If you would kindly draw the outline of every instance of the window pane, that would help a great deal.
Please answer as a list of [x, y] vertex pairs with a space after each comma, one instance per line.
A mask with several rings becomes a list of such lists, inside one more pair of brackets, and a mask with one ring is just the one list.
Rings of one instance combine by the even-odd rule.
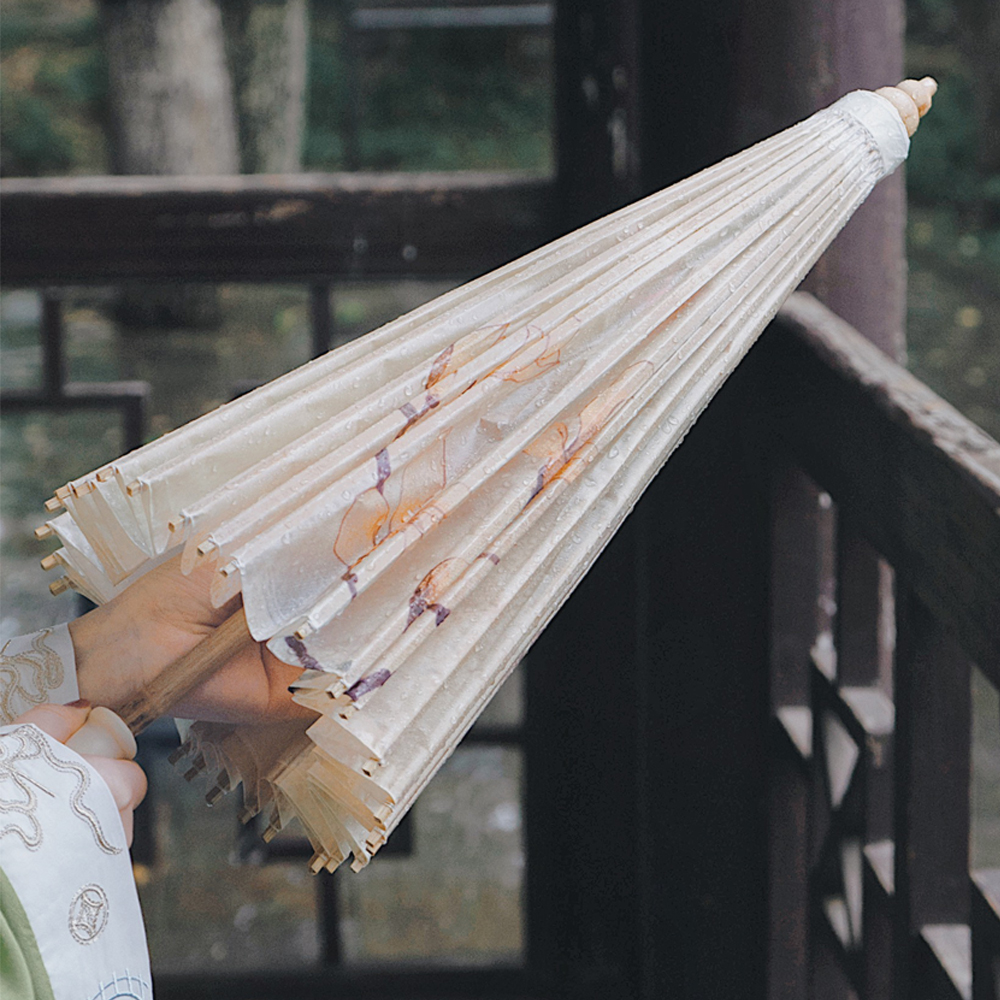
[[393, 962], [462, 965], [515, 964], [523, 960], [523, 883], [525, 858], [522, 844], [521, 801], [522, 758], [519, 750], [484, 745], [459, 748], [418, 800], [413, 809], [413, 852], [407, 857], [378, 856], [358, 875], [346, 870], [338, 874], [344, 961], [352, 965]]
[[146, 765], [150, 774], [156, 862], [137, 871], [153, 969], [162, 972], [291, 969], [298, 970], [319, 962], [320, 934], [317, 912], [317, 883], [302, 859], [255, 865], [238, 862], [235, 849], [240, 799], [238, 792], [225, 796], [212, 808], [205, 806], [203, 782], [187, 783], [162, 754]]
[[523, 723], [523, 687], [525, 666], [522, 660], [492, 699], [474, 725], [473, 730], [486, 728], [515, 727]]
[[40, 380], [41, 351], [39, 337], [41, 306], [41, 296], [36, 292], [28, 290], [17, 290], [0, 294], [0, 350], [2, 354], [2, 364], [0, 368], [0, 385], [4, 388], [35, 388]]
[[118, 456], [122, 452], [121, 421], [116, 412], [78, 410], [60, 414], [36, 412], [6, 414], [0, 423], [0, 462], [3, 472], [0, 488], [2, 580], [2, 639], [73, 619], [76, 614], [76, 595], [70, 590], [55, 598], [49, 593], [48, 584], [60, 575], [56, 570], [46, 574], [39, 567], [39, 559], [58, 546], [52, 542], [38, 543], [32, 531], [46, 520], [44, 505], [55, 489], [71, 479]]

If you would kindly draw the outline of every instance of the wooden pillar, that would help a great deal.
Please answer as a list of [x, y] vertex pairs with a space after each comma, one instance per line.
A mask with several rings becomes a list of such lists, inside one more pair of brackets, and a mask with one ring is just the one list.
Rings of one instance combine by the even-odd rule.
[[[903, 0], [872, 0], [863, 4], [845, 0], [776, 0], [767, 4], [738, 0], [740, 7], [732, 127], [735, 146], [745, 146], [792, 124], [851, 90], [891, 85], [902, 78]], [[905, 271], [904, 248], [905, 196], [902, 170], [876, 188], [806, 279], [805, 286], [891, 356], [901, 359], [905, 344]], [[836, 565], [837, 618], [834, 629], [838, 684], [886, 689], [891, 683], [891, 638], [884, 625], [892, 611], [891, 574], [868, 544], [842, 519], [834, 545], [825, 558]], [[788, 948], [789, 915], [782, 910], [790, 898], [801, 911], [803, 896], [790, 894], [785, 873], [773, 862], [770, 877], [771, 908], [769, 997], [807, 997], [797, 957]], [[795, 496], [774, 494], [774, 522], [794, 536], [796, 521], [806, 533], [812, 530], [814, 490], [804, 483]], [[798, 832], [781, 808], [781, 797], [788, 794], [787, 781], [780, 766], [771, 776], [772, 832], [786, 839]], [[790, 613], [802, 616], [804, 629], [816, 626], [813, 608], [795, 609], [787, 599], [772, 611], [772, 642], [784, 643], [795, 627], [787, 620]], [[802, 576], [797, 551], [775, 547], [772, 573], [776, 589], [786, 589]], [[845, 988], [818, 951], [813, 956], [813, 972], [817, 990], [826, 982], [835, 995], [846, 995]], [[779, 705], [787, 696], [789, 666], [785, 661], [771, 679], [782, 688], [772, 700]], [[813, 812], [814, 829], [800, 834], [814, 848], [826, 835], [822, 817]], [[805, 845], [789, 843], [788, 851], [801, 853]], [[800, 641], [797, 655], [809, 664]]]
[[[644, 790], [639, 748], [643, 702], [636, 646], [641, 640], [639, 553], [633, 520], [629, 520], [531, 651], [527, 671], [526, 766], [528, 886], [528, 966], [546, 979], [551, 996], [579, 999], [613, 996], [626, 1000], [651, 995], [644, 987], [644, 955], [650, 954], [644, 888], [649, 886], [650, 827], [640, 820]], [[555, 28], [558, 226], [567, 231], [628, 202], [638, 192], [637, 125], [637, 29], [639, 0], [567, 0], [557, 4]]]
[[[765, 920], [764, 735], [766, 724], [767, 533], [764, 465], [752, 427], [754, 378], [747, 368], [728, 381], [579, 588], [531, 652], [528, 699], [528, 864], [533, 867], [528, 913], [533, 967], [556, 967], [555, 995], [650, 998], [762, 997], [766, 963]], [[586, 0], [558, 6], [557, 28], [559, 198], [568, 223], [592, 218], [643, 192], [666, 184], [725, 155], [729, 1], [681, 7], [644, 0]]]
[[[738, 71], [733, 126], [738, 146], [754, 142], [803, 118], [851, 90], [892, 85], [903, 77], [903, 0], [869, 0], [863, 4], [847, 0], [779, 0], [763, 5], [750, 0], [743, 0], [739, 31]], [[809, 290], [889, 354], [899, 360], [905, 346], [904, 182], [902, 169], [879, 185], [813, 270], [806, 284]]]
[[613, 3], [608, 0], [565, 1], [557, 4], [555, 27], [556, 67], [555, 96], [556, 109], [557, 181], [560, 221], [566, 230], [585, 224], [635, 199], [640, 193], [640, 87], [639, 30], [640, 0]]
[[[656, 894], [651, 913], [657, 956], [651, 970], [652, 996], [696, 998], [764, 996], [767, 963], [766, 880], [769, 847], [766, 834], [768, 539], [771, 528], [767, 512], [769, 469], [757, 433], [754, 362], [751, 355], [719, 393], [665, 469], [638, 511], [648, 518], [643, 542], [649, 554], [647, 652], [641, 668], [648, 672], [650, 821], [657, 848], [652, 869]], [[737, 150], [731, 126], [733, 59], [737, 9], [733, 0], [707, 0], [699, 4], [664, 4], [649, 0], [642, 7], [641, 161], [643, 189], [654, 190], [688, 175]]]

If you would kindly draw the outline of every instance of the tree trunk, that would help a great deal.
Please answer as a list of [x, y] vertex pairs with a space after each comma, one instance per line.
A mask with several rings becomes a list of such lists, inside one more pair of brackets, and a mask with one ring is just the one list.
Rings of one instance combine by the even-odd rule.
[[[109, 78], [109, 102], [113, 142], [112, 159], [116, 172], [126, 174], [190, 175], [234, 174], [240, 171], [236, 118], [226, 58], [221, 15], [216, 0], [103, 0], [102, 11]], [[196, 286], [167, 286], [124, 293], [119, 302], [119, 318], [131, 327], [217, 325], [219, 313], [215, 289]]]
[[215, 0], [106, 0], [102, 5], [109, 76], [109, 98], [114, 139], [113, 161], [117, 172], [132, 174], [230, 174], [240, 170], [232, 90], [226, 64], [222, 20]]
[[308, 37], [308, 12], [306, 0], [224, 0], [223, 12], [238, 120], [242, 171], [248, 173], [271, 173], [296, 172], [300, 169], [304, 127]]

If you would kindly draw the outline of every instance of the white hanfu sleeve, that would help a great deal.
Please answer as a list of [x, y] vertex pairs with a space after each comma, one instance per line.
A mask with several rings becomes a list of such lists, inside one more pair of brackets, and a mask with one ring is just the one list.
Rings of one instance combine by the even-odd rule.
[[85, 759], [32, 724], [0, 726], [0, 847], [2, 866], [0, 901], [4, 928], [18, 927], [19, 951], [26, 954], [33, 996], [65, 1000], [94, 1000], [111, 997], [151, 1000], [152, 989], [146, 940], [125, 835], [114, 799], [107, 785]]
[[0, 724], [7, 724], [21, 714], [42, 703], [66, 704], [77, 699], [79, 695], [74, 652], [68, 626], [64, 624], [8, 640], [0, 651]]

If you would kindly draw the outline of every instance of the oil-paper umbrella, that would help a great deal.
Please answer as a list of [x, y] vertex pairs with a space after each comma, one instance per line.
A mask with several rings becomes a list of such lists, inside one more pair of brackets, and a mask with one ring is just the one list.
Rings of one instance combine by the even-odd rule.
[[261, 725], [195, 724], [182, 747], [216, 778], [210, 799], [242, 780], [248, 815], [270, 808], [269, 835], [298, 815], [314, 846], [313, 869], [334, 868], [351, 852], [355, 869], [366, 864], [603, 548], [644, 489], [775, 312], [874, 186], [900, 164], [936, 86], [930, 78], [872, 92], [855, 92], [777, 136], [454, 291], [57, 491], [41, 534], [55, 533], [64, 546], [44, 563], [64, 567], [64, 582], [100, 603], [179, 550], [185, 572], [204, 561], [215, 565], [213, 598], [220, 605], [241, 591], [243, 609], [164, 677], [143, 702], [121, 710], [134, 730], [159, 714], [250, 635], [302, 671], [295, 698], [320, 713], [316, 721]]

